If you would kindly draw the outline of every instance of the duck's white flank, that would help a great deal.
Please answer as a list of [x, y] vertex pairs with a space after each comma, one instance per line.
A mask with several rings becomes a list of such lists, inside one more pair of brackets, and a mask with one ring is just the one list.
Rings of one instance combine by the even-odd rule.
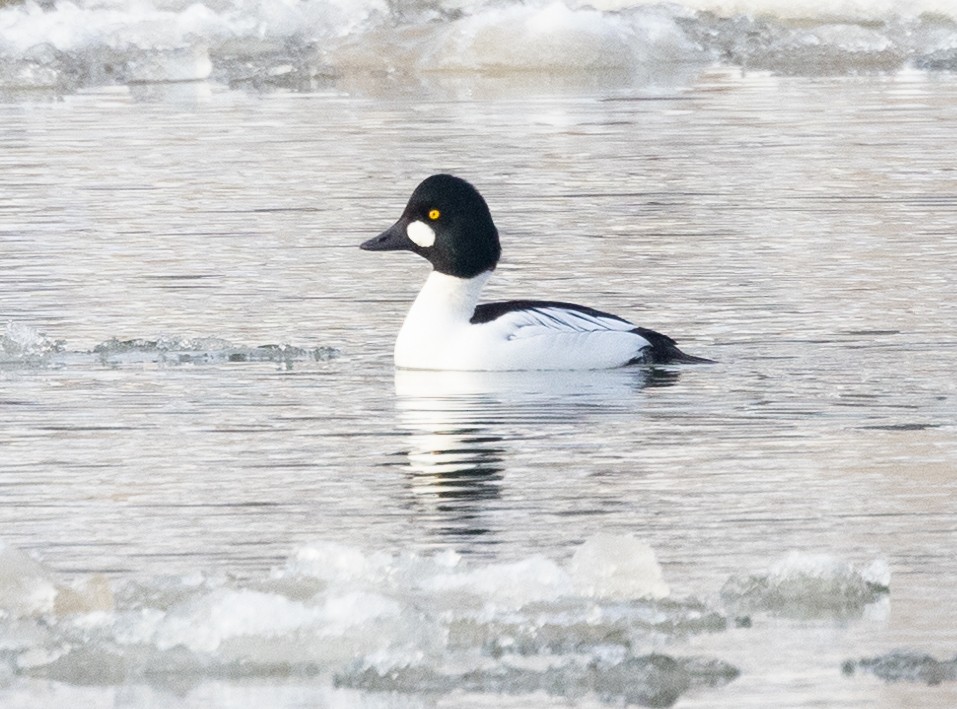
[[412, 305], [399, 332], [395, 348], [396, 367], [410, 369], [467, 370], [601, 369], [623, 366], [634, 359], [650, 343], [632, 331], [634, 325], [613, 317], [592, 316], [556, 307], [549, 307], [510, 311], [489, 322], [474, 325], [470, 321], [491, 270], [470, 279], [459, 278], [433, 271]]

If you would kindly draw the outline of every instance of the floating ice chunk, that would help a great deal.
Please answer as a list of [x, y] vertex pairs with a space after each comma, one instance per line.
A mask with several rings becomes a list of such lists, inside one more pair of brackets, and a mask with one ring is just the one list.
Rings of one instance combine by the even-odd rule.
[[586, 595], [610, 598], [663, 598], [669, 594], [669, 587], [664, 581], [661, 568], [651, 547], [630, 535], [617, 536], [599, 533], [577, 548], [569, 564], [569, 571], [579, 592]]
[[316, 542], [296, 549], [287, 561], [283, 575], [302, 575], [343, 585], [353, 584], [357, 582], [375, 583], [384, 581], [394, 563], [394, 557], [386, 552], [375, 552], [367, 553], [355, 547], [335, 542]]
[[479, 568], [437, 574], [422, 583], [422, 588], [436, 592], [453, 593], [465, 597], [471, 596], [485, 601], [489, 608], [518, 607], [531, 603], [552, 600], [571, 593], [573, 588], [570, 576], [555, 562], [540, 556], [535, 556], [515, 562], [492, 564]]
[[16, 659], [17, 668], [21, 670], [28, 670], [32, 668], [48, 665], [62, 658], [69, 651], [64, 647], [47, 648], [40, 646], [28, 648], [19, 654]]
[[175, 673], [218, 670], [239, 665], [244, 675], [255, 676], [293, 672], [311, 674], [328, 667], [336, 667], [359, 658], [388, 658], [387, 664], [408, 662], [409, 656], [442, 646], [442, 636], [434, 622], [424, 619], [404, 601], [371, 591], [342, 591], [338, 589], [303, 600], [296, 600], [279, 593], [239, 588], [217, 590], [189, 600], [157, 616], [155, 612], [143, 614], [114, 635], [124, 646], [124, 654], [152, 658], [146, 671]]
[[933, 685], [946, 681], [957, 681], [957, 656], [950, 660], [940, 661], [930, 655], [900, 650], [896, 650], [882, 656], [845, 662], [842, 667], [844, 674], [851, 675], [857, 670], [871, 673], [880, 678], [890, 682], [904, 681], [917, 682]]
[[148, 51], [131, 53], [126, 64], [126, 81], [133, 83], [174, 82], [203, 80], [210, 76], [212, 69], [207, 47], [200, 45], [167, 49], [152, 49]]
[[382, 69], [394, 73], [445, 71], [473, 73], [634, 73], [649, 68], [651, 77], [667, 76], [673, 63], [715, 60], [794, 73], [898, 67], [908, 59], [928, 68], [954, 68], [954, 3], [943, 0], [842, 0], [825, 4], [817, 0], [684, 0], [680, 3], [656, 3], [640, 0], [415, 0], [221, 0], [142, 2], [135, 0], [27, 0], [0, 5], [0, 87], [47, 87], [69, 90], [84, 85], [195, 80], [210, 76], [227, 83], [252, 81], [272, 85], [309, 86], [312, 79]]
[[108, 581], [100, 575], [79, 580], [71, 584], [59, 582], [49, 570], [23, 552], [0, 542], [0, 616], [27, 617], [49, 614], [63, 616], [112, 609], [113, 597]]
[[854, 565], [840, 560], [828, 554], [813, 554], [793, 551], [772, 563], [769, 570], [769, 578], [773, 584], [784, 585], [795, 580], [818, 581], [817, 587], [825, 590], [845, 588], [849, 585], [856, 588], [862, 585], [880, 585], [886, 590], [890, 580], [890, 573], [885, 560], [875, 560], [862, 570], [858, 570]]
[[16, 617], [53, 612], [57, 591], [51, 573], [45, 568], [23, 552], [0, 542], [0, 614]]
[[487, 603], [494, 607], [514, 607], [566, 597], [588, 596], [598, 598], [622, 599], [663, 598], [669, 591], [653, 551], [649, 546], [630, 535], [618, 536], [601, 534], [589, 539], [577, 549], [566, 565], [537, 555], [520, 560], [468, 566], [454, 551], [423, 558], [413, 554], [397, 556], [381, 552], [366, 553], [354, 547], [328, 542], [310, 544], [295, 551], [278, 576], [287, 579], [299, 575], [352, 587], [373, 586], [407, 592], [418, 590], [441, 595], [449, 604], [458, 599], [471, 599], [466, 605]]
[[766, 574], [730, 577], [721, 590], [722, 599], [728, 604], [749, 611], [767, 611], [784, 615], [803, 617], [859, 615], [867, 605], [883, 599], [889, 591], [890, 575], [886, 562], [878, 559], [862, 569], [827, 554], [811, 554], [792, 552], [773, 563]]
[[829, 24], [818, 27], [801, 36], [803, 41], [810, 44], [824, 45], [829, 46], [841, 51], [850, 53], [867, 52], [880, 52], [889, 50], [893, 48], [893, 42], [884, 34], [875, 30], [857, 25], [841, 24]]
[[866, 584], [885, 591], [890, 588], [891, 574], [889, 566], [885, 559], [875, 559], [860, 571], [861, 578]]
[[92, 351], [103, 361], [113, 364], [129, 364], [147, 362], [170, 364], [197, 364], [227, 362], [274, 362], [288, 364], [298, 361], [325, 361], [338, 356], [338, 350], [328, 347], [306, 349], [290, 345], [267, 345], [255, 346], [237, 345], [216, 337], [161, 337], [154, 340], [141, 338], [122, 340], [113, 338], [94, 347]]
[[650, 13], [626, 16], [602, 12], [588, 8], [572, 9], [562, 2], [544, 4], [519, 4], [487, 8], [452, 23], [437, 37], [433, 49], [422, 56], [420, 69], [503, 71], [576, 71], [606, 69], [628, 69], [651, 56], [688, 57], [694, 55], [694, 47], [670, 16]]
[[113, 338], [97, 345], [90, 351], [67, 351], [62, 340], [52, 340], [31, 327], [18, 323], [8, 323], [0, 333], [0, 366], [45, 366], [93, 362], [97, 361], [113, 365], [150, 363], [161, 364], [204, 364], [228, 362], [274, 362], [288, 369], [298, 362], [323, 362], [338, 357], [339, 351], [332, 347], [303, 348], [288, 344], [251, 346], [234, 344], [217, 337], [162, 337], [154, 339], [139, 338], [126, 340]]
[[53, 353], [61, 352], [63, 348], [63, 341], [50, 339], [34, 328], [24, 324], [15, 322], [7, 322], [0, 336], [0, 362], [7, 361], [27, 360], [41, 358]]
[[380, 617], [398, 615], [399, 605], [376, 593], [349, 593], [327, 597], [321, 604], [310, 604], [292, 600], [282, 595], [245, 589], [221, 589], [172, 609], [156, 628], [154, 642], [160, 651], [183, 645], [194, 652], [213, 653], [226, 641], [247, 637], [258, 641], [306, 632], [322, 636], [342, 636], [351, 628], [365, 625]]
[[695, 687], [724, 685], [736, 678], [740, 671], [728, 663], [708, 658], [674, 658], [660, 653], [633, 657], [616, 662], [593, 661], [583, 664], [576, 662], [560, 662], [544, 669], [538, 669], [514, 665], [479, 669], [467, 672], [440, 671], [432, 667], [410, 666], [381, 673], [372, 668], [359, 668], [353, 671], [339, 673], [336, 677], [337, 685], [382, 691], [444, 692], [457, 691], [508, 694], [527, 694], [538, 692], [578, 699], [591, 693], [605, 700], [655, 707], [669, 707], [685, 692]]
[[[738, 14], [771, 17], [778, 19], [813, 19], [846, 18], [879, 19], [893, 14], [906, 16], [932, 12], [944, 14], [949, 10], [953, 12], [952, 7], [944, 0], [832, 0], [824, 4], [818, 0], [684, 0], [679, 4], [685, 8], [729, 16]], [[570, 0], [574, 5], [588, 5], [604, 10], [621, 10], [641, 4], [643, 0]]]
[[115, 604], [113, 592], [109, 581], [105, 576], [95, 575], [87, 578], [78, 579], [69, 584], [58, 584], [54, 607], [54, 612], [59, 616], [83, 614], [92, 615], [113, 609]]
[[218, 649], [224, 640], [239, 636], [255, 635], [268, 637], [290, 631], [317, 621], [318, 610], [276, 595], [247, 590], [219, 590], [172, 609], [157, 627], [154, 643], [161, 651], [181, 645], [195, 652], [210, 653]]
[[[8, 674], [84, 684], [181, 681], [193, 677], [333, 676], [340, 685], [392, 691], [481, 691], [514, 693], [542, 692], [572, 699], [592, 694], [612, 701], [665, 705], [690, 688], [725, 684], [738, 672], [721, 660], [647, 655], [644, 649], [666, 637], [722, 630], [727, 620], [697, 601], [655, 600], [646, 591], [664, 591], [652, 550], [630, 536], [599, 535], [586, 541], [566, 564], [535, 555], [512, 561], [491, 562], [464, 558], [450, 551], [426, 556], [399, 550], [369, 550], [321, 541], [298, 549], [283, 568], [262, 579], [190, 578], [138, 579], [117, 585], [115, 607], [96, 610], [94, 601], [110, 586], [93, 576], [68, 587], [88, 599], [85, 606], [61, 592], [66, 587], [30, 558], [14, 552], [6, 569], [22, 569], [14, 578], [38, 578], [54, 590], [43, 600], [44, 616], [0, 617], [0, 660], [9, 661]], [[58, 605], [87, 609], [65, 617], [49, 611]]]

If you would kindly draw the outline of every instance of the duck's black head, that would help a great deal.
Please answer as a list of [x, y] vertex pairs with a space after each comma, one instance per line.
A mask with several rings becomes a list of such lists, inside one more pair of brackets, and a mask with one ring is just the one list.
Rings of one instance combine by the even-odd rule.
[[438, 174], [427, 178], [414, 190], [404, 211], [398, 221], [382, 234], [361, 244], [360, 248], [371, 251], [404, 250], [412, 251], [428, 259], [436, 271], [461, 278], [470, 278], [496, 267], [501, 252], [498, 233], [485, 200], [471, 184], [460, 178], [446, 174]]

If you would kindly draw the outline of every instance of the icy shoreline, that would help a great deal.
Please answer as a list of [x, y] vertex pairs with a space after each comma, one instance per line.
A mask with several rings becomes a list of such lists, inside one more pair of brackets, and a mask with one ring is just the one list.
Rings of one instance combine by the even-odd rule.
[[516, 73], [589, 75], [670, 72], [674, 65], [718, 63], [786, 74], [814, 75], [894, 70], [909, 66], [927, 70], [957, 69], [957, 19], [944, 3], [893, 2], [876, 10], [866, 3], [847, 3], [824, 11], [778, 2], [655, 4], [635, 2], [586, 3], [560, 1], [504, 4], [481, 1], [404, 2], [319, 0], [254, 2], [242, 0], [143, 3], [119, 0], [41, 3], [31, 0], [0, 6], [0, 89], [57, 88], [63, 90], [105, 85], [210, 80], [228, 85], [254, 84], [302, 88], [330, 84], [356, 74], [407, 76], [437, 73], [496, 75]]

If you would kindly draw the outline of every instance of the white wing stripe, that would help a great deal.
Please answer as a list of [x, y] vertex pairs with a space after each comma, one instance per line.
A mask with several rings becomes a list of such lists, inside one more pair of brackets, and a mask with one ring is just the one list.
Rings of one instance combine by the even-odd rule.
[[529, 327], [538, 327], [554, 332], [573, 332], [577, 333], [599, 331], [628, 331], [634, 328], [634, 325], [613, 317], [594, 316], [586, 312], [557, 308], [532, 308], [524, 310], [518, 310], [507, 313], [495, 321], [514, 330], [509, 337], [519, 336], [518, 330]]

